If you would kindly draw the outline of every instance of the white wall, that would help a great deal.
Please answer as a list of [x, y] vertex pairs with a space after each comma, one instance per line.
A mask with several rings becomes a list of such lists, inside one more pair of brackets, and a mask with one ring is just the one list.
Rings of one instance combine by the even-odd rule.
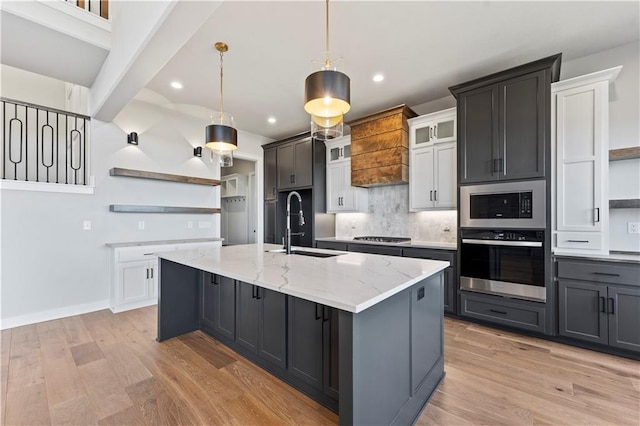
[[0, 95], [3, 97], [44, 106], [56, 109], [65, 109], [65, 82], [9, 66], [4, 64], [0, 64]]
[[[207, 118], [184, 113], [198, 111], [197, 107], [161, 105], [135, 99], [111, 122], [91, 121], [91, 173], [95, 178], [95, 195], [23, 191], [1, 189], [1, 223], [0, 327], [4, 328], [108, 307], [109, 287], [109, 250], [104, 243], [113, 242], [214, 237], [219, 236], [219, 215], [155, 214], [134, 214], [112, 213], [108, 211], [110, 204], [128, 204], [209, 207], [220, 207], [219, 187], [215, 187], [109, 176], [109, 168], [119, 167], [211, 178], [219, 178], [220, 170], [217, 162], [211, 162], [208, 155], [198, 158], [193, 156], [193, 147], [202, 145]], [[259, 178], [258, 188], [262, 191], [262, 137], [240, 131], [238, 156], [259, 160], [256, 166]], [[132, 131], [139, 133], [139, 146], [126, 144], [126, 134]], [[50, 106], [56, 102], [57, 95], [38, 102]], [[91, 220], [93, 230], [83, 231], [84, 220]], [[145, 221], [145, 230], [138, 230], [138, 221]], [[188, 221], [193, 221], [194, 228], [188, 229]], [[199, 228], [201, 222], [211, 226]], [[21, 99], [21, 93], [16, 93], [16, 98]], [[262, 205], [258, 214], [262, 218]]]

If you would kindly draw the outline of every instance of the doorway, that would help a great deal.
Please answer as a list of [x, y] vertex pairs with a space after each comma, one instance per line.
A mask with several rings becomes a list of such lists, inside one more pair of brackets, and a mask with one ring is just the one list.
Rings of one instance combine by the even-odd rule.
[[256, 161], [234, 158], [233, 167], [221, 168], [221, 215], [220, 232], [223, 239], [223, 245], [251, 244], [257, 242], [257, 199], [256, 176]]

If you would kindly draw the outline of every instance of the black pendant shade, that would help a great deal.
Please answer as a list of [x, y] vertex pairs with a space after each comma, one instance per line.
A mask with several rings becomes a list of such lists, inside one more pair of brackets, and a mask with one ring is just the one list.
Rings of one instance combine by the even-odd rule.
[[335, 117], [344, 115], [350, 110], [350, 78], [344, 73], [334, 70], [320, 70], [309, 75], [305, 81], [305, 111], [312, 115], [320, 117]]
[[234, 128], [229, 126], [218, 124], [212, 124], [205, 127], [205, 146], [210, 149], [220, 151], [232, 151], [237, 149], [237, 130]]

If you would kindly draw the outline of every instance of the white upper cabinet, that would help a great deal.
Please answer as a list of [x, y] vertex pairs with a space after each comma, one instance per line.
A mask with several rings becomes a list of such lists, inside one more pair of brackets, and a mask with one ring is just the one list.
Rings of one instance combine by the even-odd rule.
[[618, 67], [552, 84], [552, 143], [555, 149], [555, 169], [554, 228], [555, 240], [554, 251], [561, 253], [608, 253], [608, 157], [609, 85], [617, 76], [622, 67]]
[[441, 111], [413, 118], [408, 120], [410, 127], [410, 144], [411, 148], [415, 148], [423, 146], [427, 146], [436, 143], [449, 142], [456, 141], [457, 137], [456, 120], [456, 107]]
[[409, 190], [410, 211], [418, 211], [436, 209], [456, 209], [457, 194], [456, 117], [456, 109], [452, 108], [439, 112], [418, 117], [408, 120], [410, 127]]
[[327, 153], [326, 191], [327, 201], [327, 213], [360, 212], [368, 212], [368, 189], [351, 186], [351, 154], [350, 135], [330, 140], [325, 142]]

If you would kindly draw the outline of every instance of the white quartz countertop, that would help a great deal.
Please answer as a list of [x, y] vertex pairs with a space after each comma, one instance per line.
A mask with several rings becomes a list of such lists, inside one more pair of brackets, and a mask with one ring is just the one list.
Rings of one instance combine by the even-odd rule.
[[354, 313], [358, 313], [380, 302], [449, 266], [449, 262], [357, 253], [351, 253], [309, 248], [300, 248], [301, 250], [323, 253], [343, 253], [338, 256], [319, 258], [301, 255], [267, 252], [267, 250], [281, 249], [280, 245], [266, 244], [252, 244], [159, 253], [160, 258], [276, 291]]
[[574, 254], [554, 253], [555, 257], [580, 259], [601, 261], [616, 262], [636, 263], [640, 263], [640, 253], [626, 252], [615, 252], [613, 251], [608, 254], [587, 254], [583, 255], [579, 254]]
[[178, 244], [189, 243], [212, 242], [221, 241], [225, 240], [222, 238], [213, 237], [209, 238], [201, 238], [181, 239], [167, 240], [145, 241], [124, 242], [112, 243], [106, 243], [105, 245], [109, 247], [115, 248], [122, 247], [130, 247], [150, 245]]
[[431, 241], [425, 241], [413, 240], [409, 242], [401, 243], [392, 243], [378, 242], [354, 240], [353, 238], [331, 237], [325, 237], [321, 238], [316, 238], [316, 241], [331, 241], [355, 244], [378, 245], [405, 248], [424, 248], [448, 250], [457, 250], [457, 244], [455, 243]]

